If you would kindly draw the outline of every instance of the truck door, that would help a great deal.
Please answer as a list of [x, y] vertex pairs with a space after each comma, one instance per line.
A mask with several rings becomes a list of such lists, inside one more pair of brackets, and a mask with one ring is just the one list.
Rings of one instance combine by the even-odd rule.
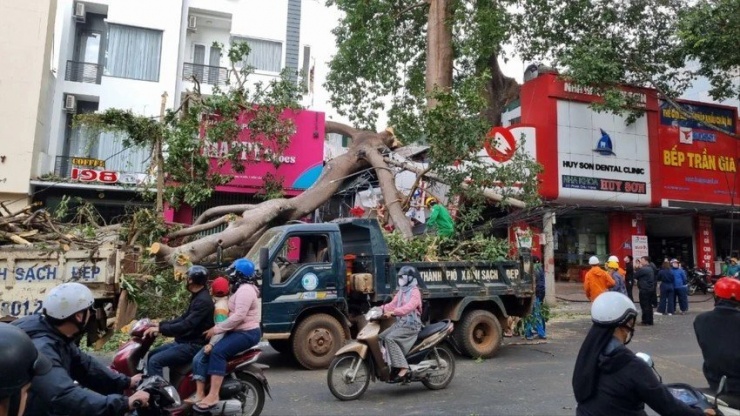
[[271, 257], [270, 270], [263, 282], [263, 325], [266, 333], [278, 333], [290, 331], [291, 324], [305, 307], [321, 304], [336, 304], [338, 297], [337, 277], [339, 270], [334, 270], [334, 263], [339, 263], [331, 257], [334, 255], [330, 247], [330, 236], [326, 234], [307, 234], [293, 233], [286, 236], [280, 248]]

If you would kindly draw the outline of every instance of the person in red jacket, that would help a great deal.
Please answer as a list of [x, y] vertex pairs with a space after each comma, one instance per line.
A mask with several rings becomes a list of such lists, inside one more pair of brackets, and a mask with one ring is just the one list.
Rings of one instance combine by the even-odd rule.
[[584, 290], [589, 301], [593, 302], [599, 295], [615, 285], [614, 279], [604, 270], [600, 266], [600, 261], [595, 255], [589, 258], [589, 263], [592, 267], [586, 274], [584, 281]]

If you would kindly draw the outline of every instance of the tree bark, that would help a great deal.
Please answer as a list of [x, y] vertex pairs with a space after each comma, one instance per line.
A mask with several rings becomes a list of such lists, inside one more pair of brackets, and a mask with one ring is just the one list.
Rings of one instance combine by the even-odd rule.
[[431, 95], [436, 88], [445, 91], [450, 89], [452, 85], [453, 53], [452, 44], [452, 28], [449, 21], [451, 16], [451, 6], [452, 0], [431, 0], [428, 14], [427, 35], [426, 80], [427, 106], [432, 109], [438, 103]]
[[191, 226], [178, 230], [167, 235], [167, 238], [173, 239], [188, 236], [220, 226], [220, 225], [228, 223], [230, 218], [228, 214], [223, 216], [209, 222]]
[[484, 111], [484, 115], [492, 126], [502, 126], [502, 112], [509, 103], [515, 100], [519, 97], [520, 86], [515, 79], [505, 76], [502, 71], [499, 63], [497, 54], [493, 54], [488, 60], [488, 68], [492, 76], [486, 86], [485, 97], [488, 103], [486, 110]]
[[256, 206], [253, 204], [236, 204], [234, 205], [226, 205], [210, 208], [205, 211], [195, 220], [191, 226], [195, 226], [201, 224], [210, 218], [216, 216], [228, 214], [236, 214], [243, 215], [247, 211], [254, 208]]
[[363, 156], [375, 169], [383, 195], [386, 207], [396, 229], [406, 238], [412, 238], [413, 234], [409, 218], [407, 218], [402, 209], [402, 200], [399, 199], [398, 191], [395, 185], [395, 179], [393, 173], [383, 159], [381, 154], [374, 150]]

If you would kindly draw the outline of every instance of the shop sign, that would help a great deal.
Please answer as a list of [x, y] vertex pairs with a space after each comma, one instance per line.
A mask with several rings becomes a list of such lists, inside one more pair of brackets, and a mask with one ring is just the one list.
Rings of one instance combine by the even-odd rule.
[[637, 258], [649, 256], [648, 243], [648, 237], [643, 235], [632, 235], [632, 254], [633, 258]]
[[[276, 145], [269, 140], [252, 139], [248, 126], [250, 116], [248, 112], [241, 113], [237, 120], [242, 128], [238, 136], [238, 141], [231, 143], [206, 143], [203, 150], [211, 157], [211, 171], [217, 173], [234, 177], [226, 186], [217, 187], [218, 190], [252, 193], [263, 187], [266, 176], [271, 175], [281, 181], [287, 194], [295, 194], [310, 187], [320, 176], [323, 166], [323, 157], [325, 128], [324, 113], [302, 110], [298, 111], [286, 110], [282, 117], [291, 118], [295, 125], [295, 133], [291, 136], [289, 145], [279, 153]], [[243, 161], [244, 170], [241, 174], [234, 171], [229, 161], [219, 161], [219, 157], [226, 155], [236, 146], [241, 147], [240, 160]], [[207, 137], [207, 124], [202, 133]]]
[[715, 257], [714, 243], [714, 239], [712, 227], [712, 221], [710, 217], [706, 216], [697, 216], [697, 263], [702, 267], [712, 271], [713, 261]]
[[[711, 124], [728, 134], [734, 134], [736, 130], [736, 120], [735, 111], [729, 108], [720, 107], [708, 105], [698, 105], [682, 102], [677, 103], [681, 109], [681, 111], [666, 101], [660, 101], [660, 117], [661, 125], [692, 129], [711, 130], [705, 123]], [[709, 142], [711, 135], [702, 134], [702, 138]]]
[[[558, 200], [562, 202], [585, 201], [598, 204], [619, 201], [620, 204], [647, 205], [651, 202], [650, 169], [650, 156], [648, 140], [648, 129], [646, 116], [639, 118], [635, 123], [629, 124], [625, 117], [595, 112], [585, 103], [557, 100], [557, 117], [558, 173], [559, 185]], [[545, 172], [549, 172], [546, 165]]]
[[89, 169], [81, 169], [74, 166], [71, 170], [71, 179], [80, 181], [81, 182], [98, 182], [106, 184], [116, 184], [119, 180], [119, 173], [114, 171], [109, 171]]
[[72, 156], [71, 161], [72, 165], [84, 167], [90, 167], [92, 168], [99, 167], [104, 169], [107, 163], [103, 160], [91, 158], [73, 157]]
[[694, 112], [694, 119], [687, 119], [662, 102], [661, 107], [661, 124], [658, 130], [658, 146], [659, 152], [656, 156], [660, 173], [655, 183], [655, 189], [661, 199], [699, 202], [731, 205], [735, 196], [738, 170], [738, 141], [731, 136], [715, 130], [709, 130], [696, 119], [708, 120], [720, 128], [735, 128], [734, 111], [721, 107], [717, 108], [709, 106], [689, 106]]

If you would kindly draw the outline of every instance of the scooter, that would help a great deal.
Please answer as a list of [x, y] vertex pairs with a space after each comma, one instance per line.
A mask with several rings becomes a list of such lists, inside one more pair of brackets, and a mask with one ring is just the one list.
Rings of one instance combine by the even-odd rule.
[[713, 285], [710, 281], [709, 273], [706, 269], [700, 268], [693, 268], [688, 271], [688, 295], [694, 295], [699, 289], [704, 294], [714, 291]]
[[[376, 307], [369, 310], [365, 315], [367, 323], [357, 335], [357, 339], [339, 349], [328, 369], [327, 380], [330, 391], [339, 400], [345, 401], [359, 399], [369, 386], [371, 380], [378, 380], [388, 383], [396, 383], [396, 371], [391, 369], [384, 360], [379, 335], [383, 324], [387, 327], [392, 319], [384, 319], [381, 308]], [[442, 344], [453, 331], [452, 321], [445, 320], [426, 326], [420, 331], [416, 342], [406, 356], [409, 366], [409, 371], [403, 382], [420, 382], [431, 390], [445, 389], [453, 378], [455, 371], [455, 360], [453, 354], [447, 345]]]
[[[677, 399], [692, 407], [699, 408], [703, 410], [710, 408], [714, 409], [717, 415], [722, 416], [740, 416], [740, 406], [735, 405], [731, 405], [719, 398], [726, 393], [726, 385], [727, 377], [722, 375], [717, 391], [712, 391], [708, 388], [697, 389], [687, 384], [681, 383], [676, 383], [666, 384], [671, 394]], [[662, 378], [655, 368], [652, 358], [647, 354], [639, 352], [636, 355], [650, 366], [662, 382]]]
[[[179, 416], [191, 414], [220, 415], [224, 416], [241, 415], [257, 416], [261, 413], [265, 400], [265, 392], [271, 398], [268, 382], [263, 372], [269, 366], [257, 363], [262, 349], [253, 348], [240, 353], [228, 361], [226, 373], [220, 392], [221, 401], [205, 414], [188, 403], [179, 402], [165, 407], [155, 405], [141, 410], [147, 414]], [[131, 339], [119, 348], [111, 365], [111, 369], [129, 376], [142, 372], [144, 363], [143, 359], [154, 343], [155, 337], [144, 337], [145, 331], [154, 325], [149, 319], [143, 319], [134, 323], [130, 331]], [[169, 384], [180, 397], [192, 397], [196, 390], [196, 384], [192, 377], [192, 364], [169, 368]], [[157, 388], [166, 389], [157, 383]], [[143, 384], [151, 378], [146, 378]]]

